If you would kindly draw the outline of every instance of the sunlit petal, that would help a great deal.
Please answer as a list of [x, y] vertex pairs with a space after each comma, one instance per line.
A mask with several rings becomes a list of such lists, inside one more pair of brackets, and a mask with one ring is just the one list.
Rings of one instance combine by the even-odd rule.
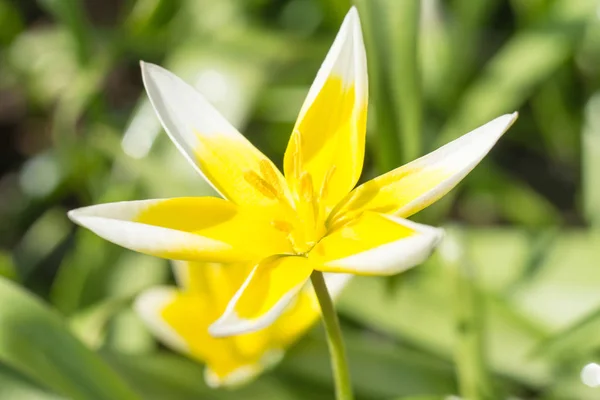
[[366, 275], [389, 275], [398, 273], [424, 262], [429, 256], [442, 237], [442, 230], [416, 223], [397, 217], [370, 212], [366, 212], [356, 219], [340, 227], [321, 240], [309, 254], [309, 258], [313, 260], [316, 269], [332, 272], [343, 272]]
[[267, 327], [275, 321], [294, 297], [301, 291], [313, 270], [311, 263], [305, 257], [291, 256], [274, 256], [261, 261], [252, 271], [243, 285], [233, 297], [224, 313], [210, 328], [210, 332], [214, 337], [226, 336], [255, 331]]
[[501, 136], [513, 124], [517, 117], [517, 113], [498, 117], [490, 122], [425, 156], [363, 184], [350, 193], [333, 212], [329, 222], [334, 224], [338, 221], [354, 217], [366, 210], [392, 214], [402, 217], [407, 217], [419, 211], [441, 198], [460, 182], [482, 159], [486, 155]]
[[368, 94], [367, 65], [359, 17], [356, 9], [352, 8], [346, 17], [335, 40], [320, 69], [303, 105], [287, 148], [284, 160], [284, 169], [286, 178], [291, 187], [295, 189], [297, 196], [302, 197], [303, 177], [310, 176], [311, 188], [315, 197], [320, 197], [319, 204], [325, 207], [333, 205], [351, 190], [359, 179], [363, 165]]
[[204, 197], [200, 198], [181, 198], [110, 203], [82, 208], [69, 212], [69, 217], [75, 222], [91, 230], [101, 237], [129, 249], [169, 259], [222, 262], [253, 261], [273, 254], [290, 252], [291, 248], [285, 234], [273, 228], [263, 214], [244, 210], [230, 202], [219, 198]]
[[192, 87], [170, 72], [158, 66], [142, 62], [142, 75], [147, 92], [157, 114], [169, 136], [181, 151], [196, 168], [214, 187], [224, 197], [240, 205], [267, 205], [281, 202], [289, 197], [283, 176], [270, 160], [266, 157], [230, 124]]

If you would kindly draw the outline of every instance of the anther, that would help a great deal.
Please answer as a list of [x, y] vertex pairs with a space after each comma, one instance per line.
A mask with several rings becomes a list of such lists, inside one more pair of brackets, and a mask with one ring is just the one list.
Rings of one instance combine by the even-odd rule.
[[264, 159], [259, 162], [259, 167], [262, 177], [275, 191], [278, 197], [283, 197], [283, 192], [279, 178], [271, 162]]
[[244, 180], [266, 197], [270, 199], [275, 199], [278, 197], [278, 193], [276, 189], [272, 185], [266, 181], [254, 171], [247, 171], [243, 173]]

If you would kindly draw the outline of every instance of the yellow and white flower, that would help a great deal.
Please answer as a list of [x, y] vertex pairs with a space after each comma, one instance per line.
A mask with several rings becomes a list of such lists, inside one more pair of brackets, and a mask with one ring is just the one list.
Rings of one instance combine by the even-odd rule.
[[82, 208], [69, 212], [71, 219], [109, 241], [133, 250], [165, 258], [205, 263], [240, 263], [254, 265], [244, 282], [230, 300], [224, 312], [209, 328], [212, 336], [225, 336], [255, 331], [271, 324], [306, 285], [313, 270], [368, 275], [387, 275], [399, 273], [424, 261], [442, 237], [441, 230], [404, 219], [441, 198], [474, 168], [516, 119], [516, 113], [502, 116], [425, 156], [354, 188], [361, 174], [364, 155], [368, 92], [366, 57], [358, 14], [354, 7], [348, 14], [303, 104], [284, 157], [284, 174], [219, 114], [197, 91], [170, 72], [155, 65], [142, 63], [143, 78], [148, 95], [166, 131], [183, 154], [223, 197], [180, 198], [113, 203]]
[[[224, 338], [214, 338], [208, 334], [208, 328], [224, 311], [229, 301], [244, 281], [252, 269], [252, 265], [225, 265], [213, 263], [200, 263], [173, 261], [173, 267], [178, 287], [167, 286], [150, 288], [138, 296], [135, 303], [135, 309], [149, 328], [163, 343], [172, 348], [206, 364], [205, 380], [212, 387], [241, 385], [278, 361], [286, 348], [292, 344], [309, 328], [316, 322], [320, 315], [318, 302], [312, 287], [308, 284], [274, 324], [255, 332]], [[326, 274], [325, 278], [330, 292], [334, 297], [342, 290], [351, 275], [347, 274]]]

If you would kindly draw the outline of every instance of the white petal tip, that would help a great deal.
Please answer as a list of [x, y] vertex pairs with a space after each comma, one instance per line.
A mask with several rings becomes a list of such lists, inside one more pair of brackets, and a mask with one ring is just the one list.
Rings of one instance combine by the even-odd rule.
[[77, 210], [71, 210], [67, 212], [67, 216], [72, 222], [77, 223]]
[[205, 381], [209, 387], [214, 388], [224, 387], [229, 388], [235, 388], [248, 383], [254, 379], [264, 371], [270, 369], [281, 361], [284, 355], [284, 351], [280, 349], [274, 348], [266, 351], [258, 363], [254, 364], [243, 365], [222, 377], [218, 376], [208, 365], [204, 371], [204, 375]]
[[353, 20], [357, 22], [358, 17], [359, 19], [359, 14], [357, 9], [356, 6], [353, 5], [348, 12], [346, 16], [346, 18], [352, 18]]
[[255, 365], [246, 365], [237, 369], [223, 377], [219, 377], [213, 370], [208, 367], [205, 368], [204, 373], [204, 378], [206, 383], [209, 387], [214, 389], [222, 387], [231, 388], [235, 388], [248, 383], [254, 379], [262, 372], [262, 367]]
[[87, 211], [88, 211], [89, 207], [84, 207], [72, 210], [67, 212], [67, 217], [74, 223], [80, 226], [85, 227], [89, 229], [88, 226], [89, 220], [94, 218], [94, 215], [90, 215]]
[[146, 77], [156, 72], [159, 72], [164, 71], [166, 70], [158, 65], [152, 63], [141, 61], [140, 62], [140, 67], [142, 72], [142, 76], [145, 83], [145, 81]]
[[510, 123], [509, 127], [518, 119], [519, 115], [518, 111], [516, 111], [511, 114], [507, 114], [507, 118], [508, 117], [510, 121], [508, 122]]
[[241, 320], [237, 316], [233, 315], [228, 315], [222, 317], [209, 326], [208, 331], [210, 335], [216, 338], [219, 338], [248, 333], [254, 330], [249, 323], [250, 321]]
[[181, 352], [188, 353], [189, 349], [187, 344], [183, 338], [167, 323], [163, 319], [161, 315], [163, 309], [172, 302], [173, 302], [177, 295], [176, 289], [169, 287], [158, 286], [148, 289], [140, 294], [136, 297], [133, 306], [134, 310], [151, 332], [159, 338], [162, 342], [176, 350]]
[[581, 372], [581, 379], [584, 384], [590, 387], [596, 387], [600, 386], [600, 365], [594, 363], [590, 363], [583, 368]]

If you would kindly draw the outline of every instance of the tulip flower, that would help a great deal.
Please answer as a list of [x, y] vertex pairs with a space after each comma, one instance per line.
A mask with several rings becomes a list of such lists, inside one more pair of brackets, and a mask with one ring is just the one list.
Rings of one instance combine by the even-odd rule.
[[[308, 285], [300, 292], [296, 300], [285, 309], [281, 317], [272, 325], [255, 332], [224, 338], [214, 338], [208, 334], [208, 328], [220, 315], [225, 309], [229, 300], [235, 293], [250, 272], [252, 265], [230, 265], [173, 261], [172, 264], [178, 287], [164, 286], [150, 288], [141, 293], [135, 301], [135, 309], [152, 333], [167, 346], [190, 357], [206, 364], [205, 379], [209, 386], [214, 387], [240, 385], [253, 379], [264, 370], [270, 367], [280, 360], [285, 349], [291, 345], [316, 322], [320, 314], [319, 304], [312, 288]], [[333, 297], [337, 296], [348, 281], [351, 275], [345, 274], [327, 274], [325, 278], [328, 288]]]
[[342, 398], [351, 398], [339, 329], [322, 273], [349, 273], [363, 275], [393, 275], [422, 263], [430, 254], [442, 237], [440, 229], [412, 222], [406, 218], [428, 206], [446, 194], [475, 167], [516, 119], [516, 113], [499, 117], [429, 154], [356, 187], [363, 168], [368, 97], [367, 63], [358, 12], [351, 8], [309, 91], [292, 132], [283, 161], [283, 173], [228, 122], [192, 87], [168, 71], [156, 65], [142, 63], [142, 73], [146, 91], [164, 128], [181, 152], [222, 197], [179, 198], [123, 202], [92, 206], [70, 211], [69, 218], [104, 238], [129, 249], [160, 257], [203, 263], [240, 263], [254, 265], [245, 280], [231, 298], [223, 313], [209, 328], [210, 334], [216, 337], [252, 332], [271, 325], [311, 279], [321, 305], [325, 325], [333, 350], [336, 374], [341, 374]]

